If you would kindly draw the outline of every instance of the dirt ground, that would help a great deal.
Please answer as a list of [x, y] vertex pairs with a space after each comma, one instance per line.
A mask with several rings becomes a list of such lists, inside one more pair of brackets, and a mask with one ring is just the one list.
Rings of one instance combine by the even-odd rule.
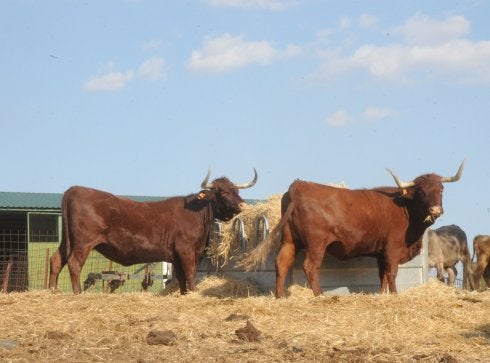
[[347, 296], [326, 295], [314, 298], [310, 290], [297, 286], [290, 287], [288, 298], [277, 300], [271, 295], [260, 294], [251, 284], [215, 278], [206, 278], [199, 286], [199, 292], [181, 296], [174, 292], [165, 296], [147, 293], [104, 294], [88, 293], [76, 296], [69, 293], [54, 293], [47, 291], [0, 294], [0, 361], [5, 362], [280, 362], [490, 362], [490, 292], [469, 292], [445, 286], [435, 281], [396, 295], [382, 294], [355, 294]]

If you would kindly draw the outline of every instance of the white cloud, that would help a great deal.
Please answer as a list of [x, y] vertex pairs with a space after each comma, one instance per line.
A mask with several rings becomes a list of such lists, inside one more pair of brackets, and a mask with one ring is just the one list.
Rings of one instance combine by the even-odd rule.
[[378, 18], [375, 16], [368, 14], [363, 14], [359, 17], [359, 21], [358, 22], [360, 27], [363, 28], [372, 28], [376, 26], [378, 22]]
[[299, 0], [206, 0], [206, 2], [212, 6], [219, 7], [229, 7], [247, 9], [254, 9], [279, 10], [283, 10], [299, 2]]
[[111, 72], [104, 74], [91, 77], [84, 85], [84, 90], [89, 91], [113, 91], [123, 89], [130, 80], [134, 78], [134, 73], [131, 71], [127, 71], [125, 72]]
[[142, 44], [141, 49], [144, 51], [150, 51], [157, 50], [161, 48], [163, 44], [163, 42], [159, 40], [152, 40]]
[[337, 111], [325, 119], [325, 123], [330, 126], [334, 126], [339, 127], [346, 126], [351, 123], [352, 123], [353, 119], [352, 118], [348, 113], [347, 111], [342, 109]]
[[490, 82], [490, 41], [473, 42], [466, 40], [454, 40], [449, 42], [433, 46], [407, 46], [403, 45], [375, 46], [364, 46], [357, 50], [353, 56], [348, 59], [349, 63], [354, 67], [366, 70], [375, 78], [395, 80], [425, 80], [435, 77], [454, 82]]
[[244, 36], [232, 36], [228, 34], [223, 35], [215, 38], [207, 38], [200, 49], [193, 51], [187, 66], [189, 70], [199, 73], [220, 73], [252, 64], [259, 64], [264, 65], [281, 58], [297, 55], [301, 50], [298, 46], [290, 45], [283, 51], [277, 50], [268, 41], [245, 41]]
[[387, 118], [396, 116], [396, 111], [390, 108], [384, 108], [369, 106], [358, 116], [350, 114], [347, 110], [341, 109], [326, 117], [324, 121], [326, 125], [330, 126], [339, 127], [344, 127], [349, 125], [370, 122], [380, 121]]
[[403, 26], [396, 28], [394, 32], [401, 34], [405, 37], [407, 44], [424, 45], [435, 45], [461, 38], [469, 33], [470, 29], [470, 23], [462, 16], [452, 16], [444, 20], [437, 20], [424, 15], [417, 15], [408, 19]]
[[350, 18], [346, 17], [342, 17], [339, 21], [338, 25], [340, 29], [345, 30], [343, 29], [347, 29], [351, 26], [351, 22]]
[[392, 109], [388, 108], [368, 107], [363, 111], [362, 116], [363, 120], [374, 121], [381, 120], [386, 118], [394, 116], [396, 114]]
[[[461, 38], [469, 32], [469, 24], [463, 17], [453, 16], [443, 21], [439, 21], [421, 16], [409, 18], [403, 27], [398, 28], [399, 33], [403, 35], [406, 42], [383, 45], [369, 44], [361, 45], [349, 55], [345, 53], [345, 49], [329, 49], [323, 50], [325, 60], [316, 73], [309, 75], [309, 79], [322, 80], [329, 80], [343, 73], [358, 70], [365, 72], [375, 79], [388, 80], [398, 82], [423, 82], [437, 79], [443, 82], [452, 83], [490, 83], [490, 40], [474, 41]], [[417, 25], [424, 30], [419, 32]]]
[[141, 78], [153, 81], [165, 78], [164, 77], [165, 69], [165, 63], [163, 59], [156, 57], [151, 58], [146, 60], [139, 66], [137, 74]]
[[92, 92], [107, 92], [120, 90], [126, 88], [131, 81], [138, 79], [152, 81], [163, 79], [165, 75], [165, 63], [163, 59], [158, 57], [152, 57], [142, 62], [136, 71], [131, 69], [124, 71], [115, 71], [115, 64], [111, 62], [106, 63], [101, 69], [97, 75], [92, 76], [89, 80], [84, 83], [83, 88], [85, 91]]

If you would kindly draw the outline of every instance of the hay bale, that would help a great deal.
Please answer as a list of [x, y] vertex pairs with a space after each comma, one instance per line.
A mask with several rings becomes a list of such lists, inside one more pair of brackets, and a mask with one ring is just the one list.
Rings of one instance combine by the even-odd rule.
[[[218, 267], [222, 267], [230, 262], [237, 254], [241, 254], [254, 248], [257, 239], [255, 235], [256, 233], [256, 222], [261, 216], [265, 216], [268, 220], [270, 231], [280, 222], [281, 216], [281, 202], [282, 194], [276, 194], [271, 196], [266, 200], [255, 204], [251, 206], [230, 221], [222, 223], [222, 236], [221, 240], [212, 240], [207, 250], [208, 256], [213, 264]], [[238, 217], [244, 222], [245, 234], [247, 240], [246, 251], [241, 251], [236, 234], [237, 230], [233, 230], [233, 226]], [[338, 183], [327, 183], [326, 185], [338, 188], [348, 188], [345, 182]]]
[[254, 247], [255, 231], [255, 224], [258, 218], [265, 216], [269, 223], [271, 229], [280, 222], [281, 212], [281, 199], [282, 195], [278, 194], [270, 197], [265, 201], [252, 205], [229, 222], [222, 223], [222, 236], [221, 240], [213, 240], [208, 247], [208, 255], [213, 265], [221, 267], [229, 263], [233, 256], [244, 251], [240, 251], [239, 241], [236, 237], [236, 231], [233, 230], [233, 225], [238, 217], [244, 222], [245, 231], [245, 235], [247, 239], [247, 250]]

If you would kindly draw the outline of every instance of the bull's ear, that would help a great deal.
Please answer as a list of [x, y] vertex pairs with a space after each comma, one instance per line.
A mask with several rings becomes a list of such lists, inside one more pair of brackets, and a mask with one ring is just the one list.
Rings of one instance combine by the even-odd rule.
[[211, 199], [211, 191], [209, 190], [201, 190], [198, 194], [198, 200], [207, 200]]
[[401, 191], [400, 196], [401, 198], [406, 199], [408, 200], [413, 199], [414, 195], [414, 188], [403, 188]]

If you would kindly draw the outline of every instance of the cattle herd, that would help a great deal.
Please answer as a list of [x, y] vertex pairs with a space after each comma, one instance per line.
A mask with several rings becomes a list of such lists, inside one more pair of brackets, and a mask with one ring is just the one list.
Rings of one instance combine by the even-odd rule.
[[[435, 230], [428, 229], [443, 212], [442, 201], [443, 184], [460, 180], [464, 165], [463, 161], [454, 177], [442, 177], [436, 174], [425, 174], [405, 183], [389, 170], [397, 186], [354, 190], [295, 180], [281, 199], [281, 219], [270, 235], [253, 250], [243, 256], [239, 265], [249, 271], [264, 263], [274, 247], [279, 243], [279, 252], [275, 260], [276, 274], [276, 297], [285, 297], [285, 277], [293, 264], [297, 250], [306, 249], [303, 269], [314, 295], [322, 294], [318, 273], [326, 252], [341, 259], [359, 256], [375, 256], [378, 266], [381, 292], [397, 293], [396, 280], [399, 264], [406, 263], [421, 252], [423, 234], [428, 230], [429, 240], [429, 267], [437, 268], [437, 277], [444, 282], [446, 272], [448, 284], [453, 284], [456, 276], [455, 264], [459, 261], [463, 263], [465, 286], [477, 290], [481, 277], [490, 288], [490, 236], [475, 236], [473, 244], [477, 259], [476, 268], [473, 272], [465, 231], [455, 225], [445, 226]], [[62, 202], [63, 234], [61, 244], [50, 260], [50, 289], [56, 289], [59, 273], [68, 264], [73, 293], [81, 293], [80, 272], [92, 248], [109, 259], [126, 266], [138, 263], [165, 261], [172, 264], [182, 294], [196, 289], [195, 277], [197, 266], [203, 258], [215, 218], [227, 222], [246, 208], [246, 204], [239, 194], [239, 189], [252, 187], [257, 181], [257, 173], [254, 168], [254, 180], [244, 184], [234, 184], [226, 176], [209, 182], [210, 170], [202, 183], [200, 192], [155, 202], [137, 202], [102, 191], [81, 187], [72, 187], [65, 192]]]

